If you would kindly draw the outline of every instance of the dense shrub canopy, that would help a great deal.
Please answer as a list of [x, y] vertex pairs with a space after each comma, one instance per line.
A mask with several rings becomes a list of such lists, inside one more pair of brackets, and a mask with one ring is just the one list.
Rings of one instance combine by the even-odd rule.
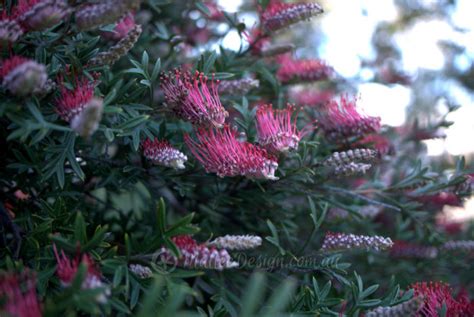
[[[439, 220], [443, 206], [459, 206], [471, 195], [472, 175], [464, 158], [451, 159], [449, 164], [426, 165], [423, 140], [439, 137], [439, 130], [450, 125], [445, 116], [424, 126], [413, 120], [398, 128], [382, 125], [380, 118], [365, 114], [351, 85], [324, 60], [295, 57], [291, 33], [324, 13], [324, 7], [313, 2], [250, 1], [241, 9], [259, 16], [257, 25], [245, 25], [237, 14], [227, 13], [213, 1], [107, 0], [5, 0], [0, 6], [0, 140], [2, 147], [0, 182], [0, 316], [169, 316], [188, 315], [211, 316], [275, 316], [279, 315], [368, 316], [474, 316], [474, 307], [469, 298], [474, 289], [472, 259], [474, 247], [473, 226]], [[237, 52], [218, 45], [229, 31], [237, 31], [243, 44]], [[408, 77], [385, 69], [392, 83], [411, 85]], [[458, 108], [449, 104], [446, 115]]]

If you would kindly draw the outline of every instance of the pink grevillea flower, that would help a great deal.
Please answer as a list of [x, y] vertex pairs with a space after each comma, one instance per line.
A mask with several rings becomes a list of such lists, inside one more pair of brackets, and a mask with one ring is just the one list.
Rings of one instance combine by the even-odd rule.
[[400, 240], [396, 240], [394, 244], [390, 251], [390, 256], [396, 258], [402, 258], [425, 259], [435, 259], [438, 255], [438, 249], [433, 246], [425, 246]]
[[293, 121], [292, 116], [296, 108], [292, 105], [288, 105], [286, 109], [273, 109], [272, 104], [267, 104], [259, 106], [256, 115], [256, 123], [258, 143], [267, 149], [270, 153], [285, 153], [289, 151], [297, 149], [300, 140], [311, 128], [308, 126], [300, 131], [296, 126], [296, 117]]
[[359, 138], [367, 134], [378, 132], [381, 126], [379, 117], [372, 117], [365, 114], [359, 109], [357, 108], [356, 99], [349, 100], [346, 96], [341, 96], [339, 104], [337, 101], [333, 100], [327, 104], [325, 108], [318, 117], [320, 126], [329, 140], [335, 141], [355, 137]]
[[281, 83], [286, 84], [292, 83], [311, 82], [325, 80], [334, 74], [333, 68], [327, 65], [327, 63], [321, 60], [315, 59], [301, 59], [297, 60], [287, 55], [280, 57], [278, 62], [280, 66], [276, 74]]
[[14, 12], [17, 17], [17, 20], [28, 30], [43, 30], [51, 27], [62, 21], [71, 11], [66, 1], [64, 0], [19, 0], [17, 5], [14, 9]]
[[374, 250], [378, 251], [388, 249], [392, 247], [393, 243], [391, 239], [389, 238], [378, 236], [370, 236], [339, 233], [327, 232], [321, 250], [324, 251], [333, 251], [351, 249], [359, 249]]
[[0, 316], [29, 317], [42, 317], [42, 309], [37, 297], [36, 290], [36, 280], [35, 275], [26, 270], [19, 274], [15, 274], [13, 273], [0, 275]]
[[218, 92], [218, 87], [219, 81], [212, 80], [208, 85], [208, 78], [202, 73], [196, 71], [194, 76], [187, 72], [176, 69], [174, 73], [162, 74], [161, 79], [161, 87], [165, 95], [166, 102], [177, 116], [184, 120], [200, 126], [209, 126], [222, 127], [228, 114], [225, 110], [221, 103]]
[[162, 247], [160, 251], [160, 258], [163, 262], [187, 268], [223, 270], [236, 267], [239, 265], [237, 262], [233, 261], [226, 249], [218, 249], [213, 246], [209, 246], [205, 244], [198, 244], [190, 235], [182, 235], [171, 238], [172, 240], [180, 251], [181, 255], [179, 258], [175, 257], [168, 248]]
[[76, 86], [74, 90], [70, 90], [62, 83], [60, 87], [61, 96], [55, 101], [57, 105], [56, 110], [60, 117], [65, 121], [69, 122], [77, 115], [81, 112], [87, 104], [94, 96], [94, 91], [95, 85], [86, 78], [85, 77], [76, 81]]
[[423, 297], [424, 303], [418, 312], [419, 316], [428, 317], [435, 317], [439, 316], [439, 312], [445, 304], [446, 309], [446, 317], [473, 316], [468, 314], [471, 309], [469, 303], [465, 300], [457, 300], [452, 296], [453, 291], [449, 285], [441, 282], [419, 282], [410, 286], [414, 289], [415, 296]]
[[101, 275], [93, 259], [87, 254], [83, 254], [82, 257], [78, 255], [71, 259], [66, 256], [64, 252], [58, 253], [56, 246], [53, 244], [53, 248], [57, 263], [56, 273], [61, 283], [65, 288], [71, 285], [75, 278], [80, 264], [83, 264], [87, 269], [85, 277], [81, 286], [84, 289], [104, 288], [104, 291], [96, 297], [97, 302], [103, 303], [107, 301], [107, 297], [110, 293], [110, 290], [104, 284], [101, 279]]
[[63, 120], [70, 123], [71, 128], [83, 137], [90, 137], [98, 128], [99, 123], [102, 117], [103, 107], [103, 103], [102, 99], [94, 97], [94, 84], [84, 77], [76, 81], [76, 87], [72, 90], [67, 89], [63, 83], [60, 87], [61, 96], [56, 99], [56, 111]]
[[164, 140], [161, 141], [155, 138], [153, 141], [149, 139], [145, 140], [142, 145], [143, 151], [144, 156], [155, 164], [160, 165], [167, 167], [171, 167], [177, 169], [185, 169], [184, 163], [187, 161], [187, 157], [183, 153], [176, 149], [172, 147], [168, 141]]
[[116, 25], [112, 31], [105, 31], [101, 32], [101, 36], [109, 40], [116, 41], [118, 41], [126, 37], [129, 32], [134, 28], [136, 24], [135, 21], [133, 14], [129, 13], [123, 17]]
[[261, 14], [261, 22], [264, 30], [269, 33], [285, 28], [291, 25], [311, 18], [323, 12], [322, 8], [319, 4], [312, 2], [307, 2], [285, 3], [279, 0], [272, 0]]
[[1, 62], [0, 63], [0, 80], [2, 85], [13, 94], [19, 96], [25, 96], [40, 91], [47, 81], [47, 75], [45, 66], [25, 57], [18, 56], [14, 56]]
[[295, 101], [295, 103], [303, 106], [314, 107], [321, 106], [326, 103], [330, 101], [334, 96], [334, 92], [326, 90], [321, 91], [315, 90], [311, 90], [307, 89], [302, 91], [295, 91], [291, 92], [291, 99]]
[[222, 129], [217, 130], [213, 129], [210, 130], [200, 129], [196, 132], [198, 141], [193, 140], [189, 135], [185, 135], [185, 141], [188, 147], [196, 158], [200, 161], [208, 173], [216, 173], [219, 177], [223, 177], [227, 176], [231, 177], [241, 175], [250, 178], [277, 180], [274, 174], [278, 166], [276, 160], [266, 152], [266, 150], [250, 143], [246, 142], [240, 142], [237, 136], [237, 132], [228, 126], [226, 126]]

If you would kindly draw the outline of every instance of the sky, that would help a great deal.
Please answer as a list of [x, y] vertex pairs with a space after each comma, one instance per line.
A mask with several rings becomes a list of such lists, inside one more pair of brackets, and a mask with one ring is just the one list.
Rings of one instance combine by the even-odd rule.
[[[375, 27], [381, 21], [394, 21], [398, 15], [397, 9], [392, 0], [331, 0], [325, 2], [325, 14], [312, 22], [315, 27], [319, 27], [326, 36], [316, 57], [326, 60], [338, 73], [347, 78], [359, 76], [371, 78], [372, 74], [365, 70], [361, 73], [361, 59], [372, 59], [375, 53], [371, 45], [372, 34]], [[419, 22], [394, 37], [394, 40], [399, 47], [402, 55], [402, 67], [414, 77], [420, 69], [439, 70], [443, 68], [445, 56], [437, 42], [443, 40], [453, 40], [467, 48], [467, 54], [455, 62], [461, 68], [470, 67], [474, 53], [474, 20], [471, 15], [474, 10], [474, 0], [457, 0], [457, 4], [452, 13], [455, 26], [469, 31], [461, 33], [455, 30], [445, 21], [434, 19]], [[466, 138], [466, 136], [474, 136], [474, 97], [454, 83], [445, 83], [449, 85], [450, 93], [462, 107], [447, 118], [455, 122], [446, 132], [446, 139], [427, 141], [428, 155], [440, 155], [446, 152], [453, 155], [460, 155], [474, 152], [474, 138]], [[362, 82], [357, 86], [361, 99], [361, 105], [368, 114], [382, 117], [382, 123], [393, 126], [399, 126], [405, 121], [406, 109], [412, 98], [411, 89], [401, 85], [386, 85], [370, 82]], [[223, 40], [222, 45], [227, 48], [237, 50], [240, 45], [240, 38], [236, 32], [230, 32]], [[237, 12], [242, 0], [219, 0], [220, 7], [229, 12]], [[256, 20], [255, 16], [241, 15], [247, 26], [252, 26]], [[427, 4], [437, 2], [433, 0], [424, 0]]]

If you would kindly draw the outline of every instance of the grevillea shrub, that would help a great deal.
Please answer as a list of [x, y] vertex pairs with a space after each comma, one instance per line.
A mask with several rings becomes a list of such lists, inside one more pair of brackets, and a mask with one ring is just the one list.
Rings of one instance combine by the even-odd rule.
[[[240, 15], [224, 12], [215, 1], [101, 0], [5, 0], [0, 3], [0, 143], [2, 148], [0, 182], [0, 316], [32, 317], [45, 316], [400, 316], [474, 316], [470, 294], [474, 289], [474, 236], [468, 223], [452, 223], [438, 216], [444, 206], [461, 206], [471, 194], [472, 172], [461, 157], [455, 165], [427, 166], [421, 141], [441, 136], [439, 128], [450, 125], [444, 120], [424, 127], [411, 123], [398, 128], [383, 126], [380, 118], [366, 114], [359, 101], [364, 98], [324, 60], [297, 56], [300, 41], [291, 41], [293, 32], [324, 15], [324, 2], [267, 0], [248, 1], [241, 7], [259, 17], [257, 24], [245, 25]], [[243, 45], [237, 52], [219, 46], [227, 29], [239, 35]], [[409, 84], [410, 79], [398, 80], [385, 69], [385, 82]]]

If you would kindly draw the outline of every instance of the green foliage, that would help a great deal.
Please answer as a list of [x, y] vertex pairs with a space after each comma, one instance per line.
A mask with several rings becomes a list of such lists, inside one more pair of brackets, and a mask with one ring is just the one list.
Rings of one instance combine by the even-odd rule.
[[[110, 45], [97, 31], [76, 33], [73, 20], [65, 21], [45, 31], [28, 33], [10, 47], [13, 53], [31, 58], [46, 65], [49, 78], [59, 83], [61, 75], [70, 87], [80, 75], [99, 80], [94, 94], [104, 100], [104, 114], [97, 131], [90, 139], [81, 138], [54, 112], [58, 90], [22, 99], [11, 95], [2, 87], [0, 91], [0, 131], [3, 148], [0, 181], [2, 185], [2, 213], [0, 269], [6, 272], [22, 271], [25, 266], [36, 272], [37, 290], [44, 305], [44, 316], [300, 316], [357, 316], [378, 306], [393, 306], [413, 298], [410, 283], [423, 280], [444, 280], [454, 283], [471, 280], [473, 269], [466, 258], [442, 253], [438, 259], [393, 260], [389, 254], [353, 250], [331, 253], [320, 251], [326, 231], [385, 236], [437, 246], [450, 239], [436, 224], [436, 208], [418, 198], [442, 192], [452, 192], [462, 198], [471, 195], [466, 176], [473, 168], [462, 158], [446, 170], [428, 167], [422, 159], [423, 145], [386, 126], [382, 135], [398, 146], [397, 153], [382, 161], [357, 184], [358, 178], [337, 179], [329, 175], [321, 163], [333, 151], [346, 149], [350, 145], [330, 143], [319, 131], [310, 131], [300, 143], [298, 150], [279, 157], [278, 181], [255, 180], [242, 177], [222, 178], [205, 172], [184, 145], [183, 134], [195, 131], [189, 123], [176, 119], [166, 106], [160, 87], [160, 72], [169, 71], [184, 64], [217, 80], [238, 79], [251, 74], [260, 81], [260, 87], [244, 95], [221, 96], [222, 102], [231, 115], [229, 121], [253, 143], [258, 140], [255, 127], [256, 104], [263, 99], [280, 108], [287, 102], [290, 87], [282, 85], [275, 74], [279, 64], [260, 57], [244, 47], [237, 52], [195, 43], [198, 21], [213, 23], [207, 1], [149, 1], [143, 1], [140, 11], [144, 31], [134, 48], [114, 66], [91, 68], [87, 62]], [[161, 262], [157, 254], [163, 246], [178, 258], [182, 255], [172, 238], [181, 235], [194, 235], [199, 242], [227, 234], [251, 234], [263, 237], [263, 246], [248, 252], [229, 252], [240, 264], [238, 268], [220, 271], [180, 267]], [[53, 245], [71, 258], [89, 253], [101, 274], [103, 286], [95, 288], [83, 288], [89, 267], [81, 263], [70, 285], [62, 285], [57, 275]], [[143, 158], [141, 144], [146, 138], [166, 139], [189, 157], [185, 170], [175, 170], [155, 165]], [[239, 16], [224, 12], [221, 22], [238, 31], [242, 39], [251, 28], [239, 21]], [[298, 127], [314, 124], [316, 110], [308, 108], [297, 115]], [[129, 268], [132, 263], [150, 267], [152, 275], [143, 279]], [[380, 220], [367, 219], [360, 211], [367, 206], [380, 208]], [[222, 37], [213, 25], [205, 25], [211, 39]], [[348, 215], [342, 220], [330, 216], [335, 209], [343, 209]], [[457, 239], [473, 239], [472, 229], [458, 234]], [[28, 195], [24, 200], [15, 195], [19, 190]], [[444, 118], [433, 127], [448, 126]], [[270, 1], [261, 0], [258, 4], [264, 9]], [[2, 59], [11, 54], [2, 48]], [[12, 205], [10, 213], [3, 206]], [[472, 292], [472, 283], [466, 286]]]

